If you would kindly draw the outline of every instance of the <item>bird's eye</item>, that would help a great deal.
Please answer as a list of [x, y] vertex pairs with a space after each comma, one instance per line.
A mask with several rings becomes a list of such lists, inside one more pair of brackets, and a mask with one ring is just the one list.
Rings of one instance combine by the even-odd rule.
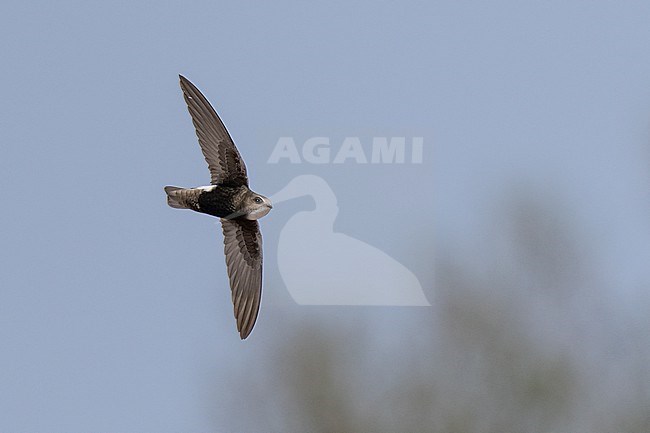
[[258, 204], [260, 204], [264, 201], [259, 197], [255, 197], [254, 202]]

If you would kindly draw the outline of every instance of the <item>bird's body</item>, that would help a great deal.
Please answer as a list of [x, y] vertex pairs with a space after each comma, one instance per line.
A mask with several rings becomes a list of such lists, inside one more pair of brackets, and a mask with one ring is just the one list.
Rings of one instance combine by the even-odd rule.
[[216, 186], [209, 189], [201, 190], [198, 199], [198, 211], [221, 218], [228, 218], [230, 215], [239, 216], [237, 211], [243, 207], [242, 203], [245, 196], [250, 190], [244, 186], [235, 187], [229, 186]]
[[169, 206], [181, 209], [188, 209], [220, 218], [224, 236], [224, 249], [232, 294], [232, 299], [240, 337], [244, 339], [250, 334], [257, 318], [261, 298], [262, 280], [262, 239], [257, 220], [267, 214], [272, 207], [269, 199], [250, 190], [245, 165], [227, 130], [208, 101], [192, 83], [180, 75], [180, 82], [186, 102], [194, 124], [201, 148], [211, 173], [211, 185], [192, 188], [185, 188], [170, 186], [165, 187]]
[[239, 217], [243, 217], [247, 219], [258, 219], [249, 217], [247, 210], [252, 200], [257, 196], [262, 197], [253, 192], [246, 186], [212, 185], [193, 188], [182, 188], [169, 186], [164, 189], [168, 195], [168, 202], [171, 207], [180, 208], [186, 208], [220, 218], [233, 219]]

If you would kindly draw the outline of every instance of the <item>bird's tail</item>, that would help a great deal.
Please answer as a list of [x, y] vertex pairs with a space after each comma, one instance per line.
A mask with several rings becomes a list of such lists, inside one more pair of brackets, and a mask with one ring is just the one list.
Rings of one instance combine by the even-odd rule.
[[192, 189], [187, 189], [179, 187], [171, 186], [166, 186], [164, 189], [167, 195], [167, 204], [173, 208], [182, 209], [193, 209], [193, 199], [195, 198]]

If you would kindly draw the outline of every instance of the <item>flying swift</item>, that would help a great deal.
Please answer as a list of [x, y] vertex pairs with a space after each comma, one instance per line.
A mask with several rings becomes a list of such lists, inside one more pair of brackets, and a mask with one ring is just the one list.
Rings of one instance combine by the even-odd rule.
[[272, 207], [271, 201], [266, 197], [250, 190], [246, 167], [237, 148], [220, 118], [203, 94], [187, 79], [180, 74], [180, 86], [195, 128], [197, 137], [211, 175], [211, 185], [192, 188], [183, 188], [172, 186], [165, 186], [168, 206], [179, 209], [188, 209], [220, 218], [224, 239], [224, 249], [237, 329], [242, 340], [247, 338], [255, 325], [260, 306], [262, 287], [262, 239], [258, 219], [268, 214]]

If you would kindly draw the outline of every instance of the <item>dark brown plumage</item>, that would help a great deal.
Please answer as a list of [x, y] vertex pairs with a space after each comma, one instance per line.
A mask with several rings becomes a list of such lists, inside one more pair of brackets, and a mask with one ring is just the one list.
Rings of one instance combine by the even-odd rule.
[[221, 218], [222, 228], [224, 236], [224, 249], [238, 331], [242, 339], [246, 339], [252, 330], [258, 316], [262, 287], [262, 238], [257, 220], [267, 214], [272, 207], [269, 199], [250, 190], [246, 168], [237, 148], [216, 112], [204, 96], [189, 80], [180, 75], [180, 85], [192, 119], [201, 148], [211, 174], [211, 186], [193, 188], [165, 187], [169, 206], [176, 208], [185, 208]]

